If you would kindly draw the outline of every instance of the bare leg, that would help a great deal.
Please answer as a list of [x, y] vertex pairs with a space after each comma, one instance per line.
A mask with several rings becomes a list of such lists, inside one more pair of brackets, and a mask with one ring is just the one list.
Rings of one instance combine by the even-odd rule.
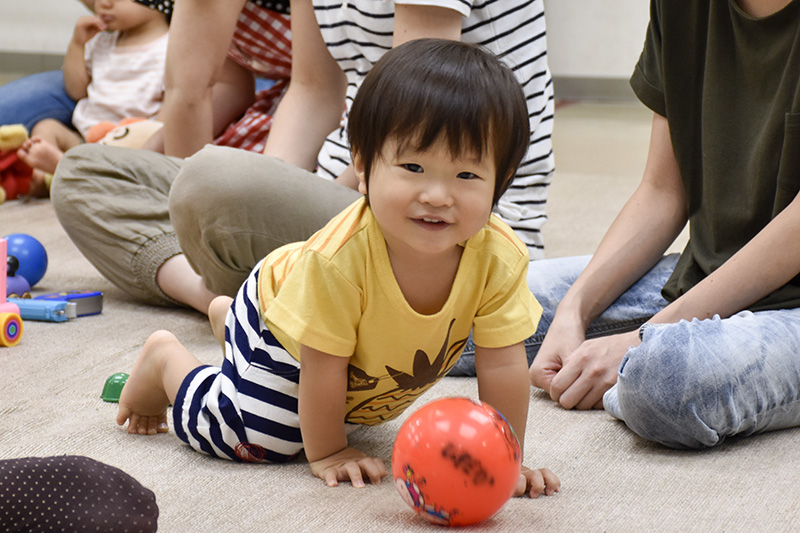
[[163, 292], [168, 296], [179, 302], [190, 306], [204, 314], [208, 312], [210, 303], [217, 295], [209, 290], [200, 276], [190, 266], [184, 255], [180, 254], [169, 258], [159, 269], [156, 275], [156, 282]]
[[174, 402], [180, 386], [187, 375], [202, 363], [184, 347], [172, 333], [165, 331], [157, 331], [148, 338], [122, 390], [116, 422], [121, 426], [128, 420], [128, 433], [147, 435], [152, 435], [168, 431], [166, 411], [169, 404]]
[[225, 338], [225, 321], [233, 299], [225, 295], [214, 298], [209, 306], [208, 311], [208, 315], [213, 334], [220, 344], [224, 346]]
[[240, 118], [255, 101], [255, 81], [252, 73], [232, 60], [226, 58], [220, 75], [213, 87], [213, 136], [215, 137], [223, 133], [228, 126]]

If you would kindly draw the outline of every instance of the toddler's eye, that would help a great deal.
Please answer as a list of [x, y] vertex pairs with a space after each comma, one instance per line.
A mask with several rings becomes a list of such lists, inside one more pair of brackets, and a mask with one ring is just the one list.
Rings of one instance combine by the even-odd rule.
[[408, 164], [403, 164], [402, 166], [407, 170], [414, 173], [420, 173], [424, 171], [424, 170], [421, 166], [417, 164], [410, 163]]
[[470, 172], [462, 172], [457, 175], [458, 178], [467, 180], [476, 179], [479, 177], [475, 174]]

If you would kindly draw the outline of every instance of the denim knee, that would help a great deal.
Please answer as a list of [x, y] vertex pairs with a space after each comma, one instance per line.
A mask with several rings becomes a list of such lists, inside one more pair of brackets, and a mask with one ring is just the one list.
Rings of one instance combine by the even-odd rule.
[[712, 372], [706, 372], [696, 364], [697, 358], [690, 339], [675, 336], [675, 328], [657, 326], [646, 329], [644, 342], [638, 347], [630, 349], [621, 362], [615, 391], [618, 415], [634, 432], [645, 438], [673, 448], [690, 449], [711, 447], [720, 443], [725, 437], [717, 429], [720, 425], [720, 417], [725, 418], [725, 384], [717, 383]]

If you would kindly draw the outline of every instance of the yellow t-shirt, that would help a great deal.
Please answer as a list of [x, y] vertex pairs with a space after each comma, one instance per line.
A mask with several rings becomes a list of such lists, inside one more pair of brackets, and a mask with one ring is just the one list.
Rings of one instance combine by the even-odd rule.
[[259, 276], [259, 304], [265, 323], [289, 353], [299, 361], [301, 344], [337, 356], [350, 357], [346, 422], [374, 425], [396, 417], [418, 397], [446, 374], [459, 357], [471, 330], [476, 344], [487, 348], [508, 346], [522, 341], [534, 333], [541, 313], [541, 308], [527, 286], [528, 251], [506, 224], [493, 215], [477, 235], [467, 241], [449, 298], [437, 314], [420, 315], [407, 303], [394, 276], [382, 233], [364, 199], [359, 199], [308, 240], [279, 248], [264, 259]]

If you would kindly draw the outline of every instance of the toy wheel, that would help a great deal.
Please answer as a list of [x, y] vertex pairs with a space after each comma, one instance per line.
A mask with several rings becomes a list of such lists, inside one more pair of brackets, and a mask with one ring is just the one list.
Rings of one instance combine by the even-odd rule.
[[14, 346], [19, 343], [23, 332], [23, 324], [20, 316], [15, 313], [0, 313], [0, 346], [4, 346], [9, 347]]

